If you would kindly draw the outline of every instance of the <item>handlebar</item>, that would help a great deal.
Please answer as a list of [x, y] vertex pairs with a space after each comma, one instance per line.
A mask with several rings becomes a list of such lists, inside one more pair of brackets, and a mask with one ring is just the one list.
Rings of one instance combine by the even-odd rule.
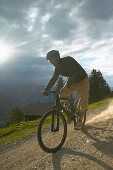
[[[45, 92], [47, 93], [45, 95], [47, 96], [53, 94], [57, 95], [56, 96], [55, 99], [57, 96], [57, 100], [59, 98], [59, 100], [63, 100], [64, 101], [64, 100], [69, 102], [71, 104], [77, 103], [76, 104], [78, 103], [78, 100], [77, 100], [73, 103], [73, 99], [70, 97], [59, 97], [59, 96], [60, 92], [56, 90], [52, 91]], [[64, 102], [64, 103], [65, 103], [66, 102]]]
[[[54, 91], [50, 91], [46, 92], [46, 96], [50, 95], [51, 94], [59, 95], [61, 93], [59, 91], [55, 90]], [[69, 101], [73, 99], [70, 99], [70, 97], [65, 98], [67, 97], [61, 97], [63, 98], [59, 97], [60, 100], [68, 100]]]
[[54, 91], [50, 91], [46, 92], [46, 96], [48, 96], [50, 94], [54, 94], [59, 95], [61, 93], [59, 91], [55, 90]]

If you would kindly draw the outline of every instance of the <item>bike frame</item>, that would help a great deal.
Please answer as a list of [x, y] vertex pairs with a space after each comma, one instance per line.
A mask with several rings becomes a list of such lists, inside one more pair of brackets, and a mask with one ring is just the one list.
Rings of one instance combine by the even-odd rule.
[[[75, 104], [73, 100], [70, 98], [60, 98], [59, 96], [59, 92], [55, 91], [50, 91], [45, 95], [54, 94], [55, 96], [55, 104], [52, 108], [52, 109], [46, 112], [42, 117], [39, 123], [38, 127], [37, 136], [40, 147], [45, 151], [51, 153], [53, 153], [57, 151], [61, 148], [64, 143], [66, 139], [67, 131], [67, 125], [65, 117], [63, 113], [61, 112], [63, 112], [73, 120], [74, 124], [74, 129], [76, 129], [76, 124], [78, 120], [79, 116], [77, 107], [77, 103]], [[62, 102], [59, 101], [62, 100], [67, 100], [69, 104], [70, 105], [63, 106]], [[85, 114], [83, 121], [83, 124], [81, 128], [85, 125], [86, 117], [86, 111]], [[60, 138], [58, 137], [58, 143], [57, 140], [53, 142], [52, 138], [57, 137], [59, 134], [60, 136]], [[45, 134], [46, 125], [49, 126], [46, 132], [47, 133], [46, 137], [44, 136]], [[52, 145], [51, 144], [50, 142], [52, 142]], [[53, 144], [54, 144], [56, 145], [53, 146]], [[50, 139], [49, 137], [50, 134]], [[49, 119], [49, 123], [48, 121]], [[43, 127], [44, 124], [44, 128]], [[43, 132], [44, 129], [44, 133]]]
[[[55, 104], [52, 109], [51, 111], [53, 112], [52, 117], [51, 131], [54, 132], [60, 131], [59, 130], [59, 114], [60, 110], [63, 110], [65, 114], [69, 117], [74, 121], [76, 116], [78, 116], [73, 114], [68, 110], [66, 110], [64, 106], [60, 103], [60, 100], [65, 100], [69, 101], [69, 98], [60, 98], [58, 92], [57, 94], [53, 91], [52, 91], [48, 93], [54, 93], [56, 95], [55, 98]], [[57, 126], [55, 127], [54, 119], [54, 115], [57, 115]]]

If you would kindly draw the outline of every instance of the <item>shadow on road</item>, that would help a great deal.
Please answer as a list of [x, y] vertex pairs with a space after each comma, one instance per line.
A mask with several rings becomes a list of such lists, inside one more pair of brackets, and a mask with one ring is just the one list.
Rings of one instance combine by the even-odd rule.
[[[113, 134], [113, 130], [108, 130], [104, 127], [101, 128], [92, 126], [86, 126], [84, 130], [81, 131], [88, 137], [94, 141], [94, 143], [92, 144], [96, 149], [105, 154], [113, 158], [113, 136], [102, 136], [100, 135], [108, 132], [111, 134]], [[93, 135], [92, 133], [88, 132], [88, 130], [92, 132], [93, 129], [93, 132], [97, 132], [98, 133]], [[98, 138], [99, 135], [101, 138], [101, 142]], [[106, 140], [109, 142], [104, 141]]]
[[[94, 132], [94, 133], [98, 131], [98, 135], [97, 135], [98, 137], [100, 131], [100, 134], [105, 133], [106, 130], [106, 134], [108, 130], [104, 128], [100, 128], [91, 126], [86, 126], [84, 130], [82, 130], [82, 131], [86, 136], [94, 141], [94, 143], [92, 144], [96, 149], [105, 154], [113, 158], [113, 136], [105, 136], [105, 139], [109, 142], [104, 141], [100, 141], [97, 136], [92, 134], [88, 131]], [[80, 156], [88, 159], [92, 161], [93, 161], [98, 164], [105, 169], [107, 169], [112, 170], [113, 168], [113, 167], [112, 167], [103, 161], [96, 158], [88, 154], [83, 153], [81, 152], [77, 152], [68, 148], [62, 148], [61, 150], [56, 153], [55, 152], [52, 156], [52, 159], [54, 170], [61, 170], [61, 168], [60, 163], [63, 156], [67, 154], [71, 155]], [[109, 130], [110, 134], [113, 134], [113, 130]], [[76, 167], [75, 168], [76, 170]]]
[[61, 150], [56, 153], [53, 154], [52, 158], [54, 170], [61, 170], [60, 162], [63, 156], [66, 154], [72, 155], [79, 156], [86, 158], [93, 161], [97, 163], [104, 168], [111, 170], [112, 170], [112, 167], [100, 160], [94, 157], [87, 154], [81, 152], [77, 152], [72, 150], [68, 148], [62, 148]]

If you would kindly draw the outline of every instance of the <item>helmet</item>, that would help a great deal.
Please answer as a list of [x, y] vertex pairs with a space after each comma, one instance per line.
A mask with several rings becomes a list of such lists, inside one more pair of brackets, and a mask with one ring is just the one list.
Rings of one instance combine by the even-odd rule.
[[48, 52], [46, 58], [48, 60], [54, 59], [59, 60], [60, 58], [60, 56], [59, 51], [55, 50], [52, 50]]

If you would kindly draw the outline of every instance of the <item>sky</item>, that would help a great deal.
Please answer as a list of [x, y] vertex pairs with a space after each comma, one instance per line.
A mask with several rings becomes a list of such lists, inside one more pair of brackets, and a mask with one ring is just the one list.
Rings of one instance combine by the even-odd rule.
[[0, 79], [0, 88], [4, 88], [6, 84], [13, 86], [16, 82], [18, 85], [25, 84], [35, 83], [40, 84], [46, 84], [53, 73], [54, 69], [52, 65], [45, 60], [46, 55], [48, 51], [53, 49], [59, 51], [62, 57], [67, 56], [71, 56], [77, 60], [82, 66], [86, 71], [89, 75], [93, 69], [100, 70], [104, 77], [110, 87], [113, 87], [113, 0], [20, 0], [0, 0], [0, 70], [1, 74]]

